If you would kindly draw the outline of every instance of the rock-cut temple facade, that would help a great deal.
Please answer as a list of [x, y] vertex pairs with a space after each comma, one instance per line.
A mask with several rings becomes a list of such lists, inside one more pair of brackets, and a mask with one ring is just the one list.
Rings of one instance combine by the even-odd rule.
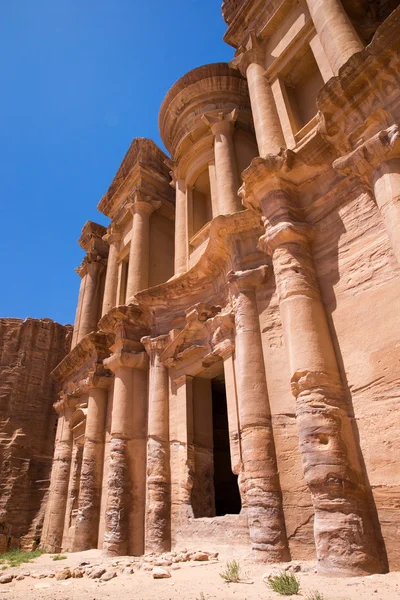
[[208, 64], [190, 71], [172, 86], [161, 106], [158, 125], [168, 156], [150, 139], [135, 138], [98, 209], [111, 220], [107, 228], [92, 222], [85, 223], [79, 242], [86, 254], [77, 270], [81, 282], [71, 350], [52, 372], [61, 390], [55, 406], [58, 420], [52, 472], [41, 541], [48, 551], [101, 549], [112, 555], [136, 555], [182, 548], [234, 545], [267, 562], [317, 558], [320, 573], [358, 574], [377, 573], [400, 567], [400, 413], [399, 409], [400, 237], [400, 8], [388, 0], [225, 0], [222, 9], [227, 28], [224, 40], [236, 50], [231, 63]]

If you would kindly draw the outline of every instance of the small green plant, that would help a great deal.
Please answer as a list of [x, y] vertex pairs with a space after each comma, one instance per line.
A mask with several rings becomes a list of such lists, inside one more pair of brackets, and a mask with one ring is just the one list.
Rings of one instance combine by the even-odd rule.
[[227, 583], [228, 582], [238, 583], [240, 579], [240, 565], [238, 561], [234, 560], [227, 562], [225, 571], [220, 573], [220, 577], [224, 579]]
[[57, 554], [59, 555], [52, 556], [52, 560], [55, 561], [57, 561], [67, 559], [67, 556], [65, 555]]
[[300, 583], [295, 575], [283, 572], [276, 576], [272, 576], [268, 577], [268, 581], [266, 583], [272, 590], [282, 595], [298, 595], [300, 588]]
[[203, 592], [200, 592], [200, 597], [198, 598], [195, 599], [197, 600], [206, 600], [206, 599]]
[[325, 600], [325, 597], [317, 590], [313, 590], [315, 591], [308, 592], [306, 596], [306, 600]]
[[9, 567], [17, 567], [22, 564], [30, 562], [35, 559], [39, 557], [43, 552], [42, 550], [38, 549], [31, 552], [27, 552], [19, 550], [13, 550], [9, 552], [5, 553], [0, 556], [0, 564], [5, 564]]

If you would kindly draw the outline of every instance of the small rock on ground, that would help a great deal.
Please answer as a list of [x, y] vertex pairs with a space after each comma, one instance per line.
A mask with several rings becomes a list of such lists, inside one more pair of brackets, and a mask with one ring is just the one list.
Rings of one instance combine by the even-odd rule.
[[155, 566], [152, 571], [152, 575], [154, 579], [166, 578], [170, 578], [172, 576], [168, 568]]

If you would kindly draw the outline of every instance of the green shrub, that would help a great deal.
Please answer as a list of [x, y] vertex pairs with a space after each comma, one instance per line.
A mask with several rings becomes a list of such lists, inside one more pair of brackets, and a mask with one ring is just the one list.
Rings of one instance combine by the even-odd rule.
[[317, 590], [313, 590], [315, 591], [308, 592], [306, 596], [306, 600], [325, 600], [325, 597]]
[[221, 572], [219, 576], [225, 580], [224, 581], [237, 583], [240, 579], [240, 565], [238, 561], [234, 560], [227, 562], [225, 571]]
[[272, 590], [282, 595], [298, 595], [300, 588], [300, 583], [298, 579], [293, 574], [289, 574], [285, 572], [283, 572], [276, 576], [272, 576], [268, 577], [268, 581], [266, 583]]
[[10, 567], [16, 567], [24, 563], [30, 562], [35, 559], [39, 557], [44, 552], [38, 548], [37, 550], [31, 552], [27, 552], [19, 550], [13, 550], [4, 554], [0, 555], [0, 564], [6, 564]]
[[65, 555], [57, 554], [59, 555], [52, 556], [52, 560], [55, 561], [57, 561], [67, 559], [67, 556]]

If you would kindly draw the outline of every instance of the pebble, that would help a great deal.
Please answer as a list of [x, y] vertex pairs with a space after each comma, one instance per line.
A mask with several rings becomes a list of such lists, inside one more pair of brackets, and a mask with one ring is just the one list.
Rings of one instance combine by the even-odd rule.
[[98, 567], [91, 570], [91, 571], [87, 573], [89, 578], [96, 579], [96, 578], [100, 578], [106, 571], [106, 569], [102, 567]]
[[209, 559], [209, 557], [207, 553], [203, 552], [197, 552], [192, 555], [192, 559], [195, 561], [208, 561]]
[[108, 581], [116, 577], [117, 577], [117, 573], [114, 571], [108, 571], [110, 572], [105, 572], [100, 578], [101, 581]]
[[171, 574], [168, 568], [156, 566], [152, 569], [152, 575], [154, 579], [169, 578], [171, 577]]
[[55, 578], [57, 581], [69, 579], [71, 576], [71, 572], [69, 568], [66, 568], [56, 573]]

